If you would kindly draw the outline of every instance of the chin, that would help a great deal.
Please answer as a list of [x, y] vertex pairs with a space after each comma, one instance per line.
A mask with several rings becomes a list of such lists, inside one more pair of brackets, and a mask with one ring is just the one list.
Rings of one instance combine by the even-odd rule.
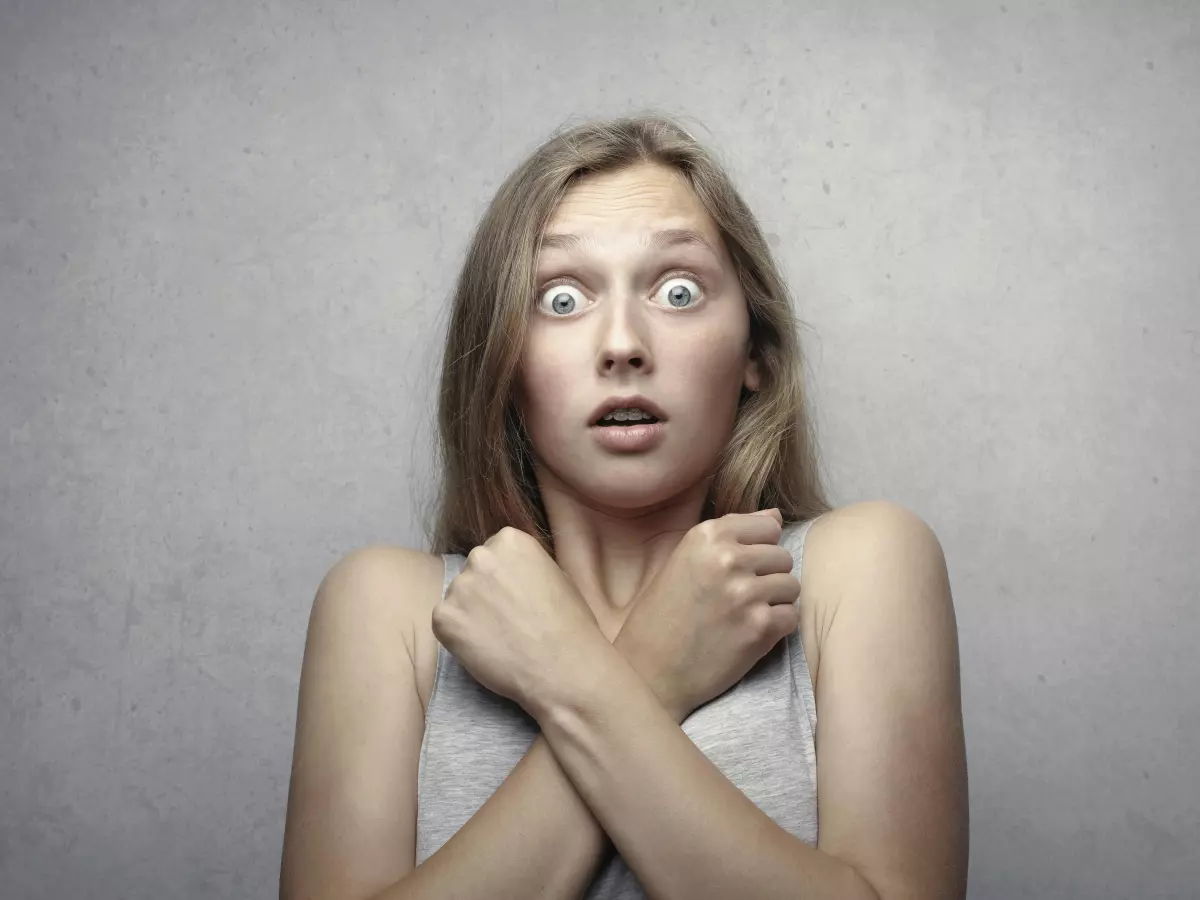
[[548, 458], [539, 455], [540, 480], [546, 479], [563, 493], [574, 495], [591, 507], [631, 512], [664, 504], [694, 488], [710, 474], [717, 461], [719, 449], [694, 445], [686, 453], [672, 452], [675, 448], [660, 446], [657, 450], [643, 454], [610, 454], [591, 446], [571, 446], [564, 440], [560, 452]]
[[590, 498], [594, 504], [602, 509], [618, 510], [624, 512], [632, 512], [655, 506], [669, 500], [673, 494], [670, 490], [638, 488], [625, 485], [618, 487], [610, 485], [600, 485], [590, 484], [582, 493]]
[[703, 478], [703, 474], [686, 472], [677, 465], [651, 464], [640, 471], [632, 471], [633, 467], [598, 467], [573, 480], [577, 491], [602, 508], [631, 512], [668, 503], [674, 498], [686, 492]]

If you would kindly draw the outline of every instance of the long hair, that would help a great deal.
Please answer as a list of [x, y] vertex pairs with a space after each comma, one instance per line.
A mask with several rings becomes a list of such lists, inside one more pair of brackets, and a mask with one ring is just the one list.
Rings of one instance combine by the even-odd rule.
[[722, 233], [748, 306], [753, 355], [760, 361], [761, 381], [758, 392], [743, 388], [731, 437], [718, 462], [701, 518], [778, 507], [785, 522], [805, 520], [827, 511], [812, 425], [806, 403], [800, 342], [789, 293], [756, 220], [716, 157], [670, 116], [641, 114], [562, 128], [509, 174], [488, 206], [470, 242], [455, 288], [442, 365], [437, 417], [440, 476], [434, 528], [428, 536], [431, 553], [466, 553], [506, 525], [534, 534], [553, 557], [554, 548], [534, 472], [532, 447], [514, 398], [535, 279], [536, 257], [541, 234], [562, 196], [581, 177], [651, 161], [680, 171]]

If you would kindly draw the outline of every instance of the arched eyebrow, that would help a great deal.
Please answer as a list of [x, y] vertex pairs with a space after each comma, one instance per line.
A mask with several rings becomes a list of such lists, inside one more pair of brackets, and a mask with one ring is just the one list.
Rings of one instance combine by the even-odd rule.
[[[715, 257], [720, 258], [709, 241], [699, 231], [683, 228], [659, 230], [650, 235], [649, 240], [642, 242], [659, 250], [680, 245], [697, 245], [705, 249]], [[543, 236], [540, 243], [540, 249], [561, 249], [569, 252], [581, 250], [586, 240], [579, 235], [571, 233], [551, 233]]]

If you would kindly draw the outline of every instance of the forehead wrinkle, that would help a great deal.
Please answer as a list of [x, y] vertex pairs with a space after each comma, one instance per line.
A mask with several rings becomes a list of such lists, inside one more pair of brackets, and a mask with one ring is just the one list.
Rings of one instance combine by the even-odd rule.
[[[716, 250], [702, 233], [697, 230], [689, 228], [669, 228], [642, 235], [638, 246], [666, 249], [676, 246], [698, 246], [719, 258]], [[539, 245], [539, 250], [562, 250], [566, 252], [576, 252], [582, 250], [586, 244], [595, 247], [596, 241], [591, 235], [583, 236], [572, 233], [551, 233], [543, 236]]]

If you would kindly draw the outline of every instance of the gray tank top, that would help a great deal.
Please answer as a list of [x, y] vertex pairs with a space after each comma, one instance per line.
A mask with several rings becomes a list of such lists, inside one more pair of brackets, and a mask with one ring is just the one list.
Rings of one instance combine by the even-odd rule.
[[[817, 841], [816, 755], [815, 751], [816, 705], [799, 628], [776, 645], [734, 687], [695, 710], [680, 727], [729, 780], [782, 828], [814, 847]], [[416, 860], [418, 865], [438, 850], [478, 811], [514, 768], [539, 734], [538, 723], [517, 704], [484, 688], [439, 643], [435, 679], [428, 707], [419, 761]], [[646, 897], [636, 877], [617, 853], [609, 854], [584, 896], [590, 900], [633, 900]], [[794, 577], [800, 579], [804, 538], [814, 520], [785, 524], [780, 543], [792, 552]], [[463, 555], [445, 554], [444, 591], [466, 562]]]

